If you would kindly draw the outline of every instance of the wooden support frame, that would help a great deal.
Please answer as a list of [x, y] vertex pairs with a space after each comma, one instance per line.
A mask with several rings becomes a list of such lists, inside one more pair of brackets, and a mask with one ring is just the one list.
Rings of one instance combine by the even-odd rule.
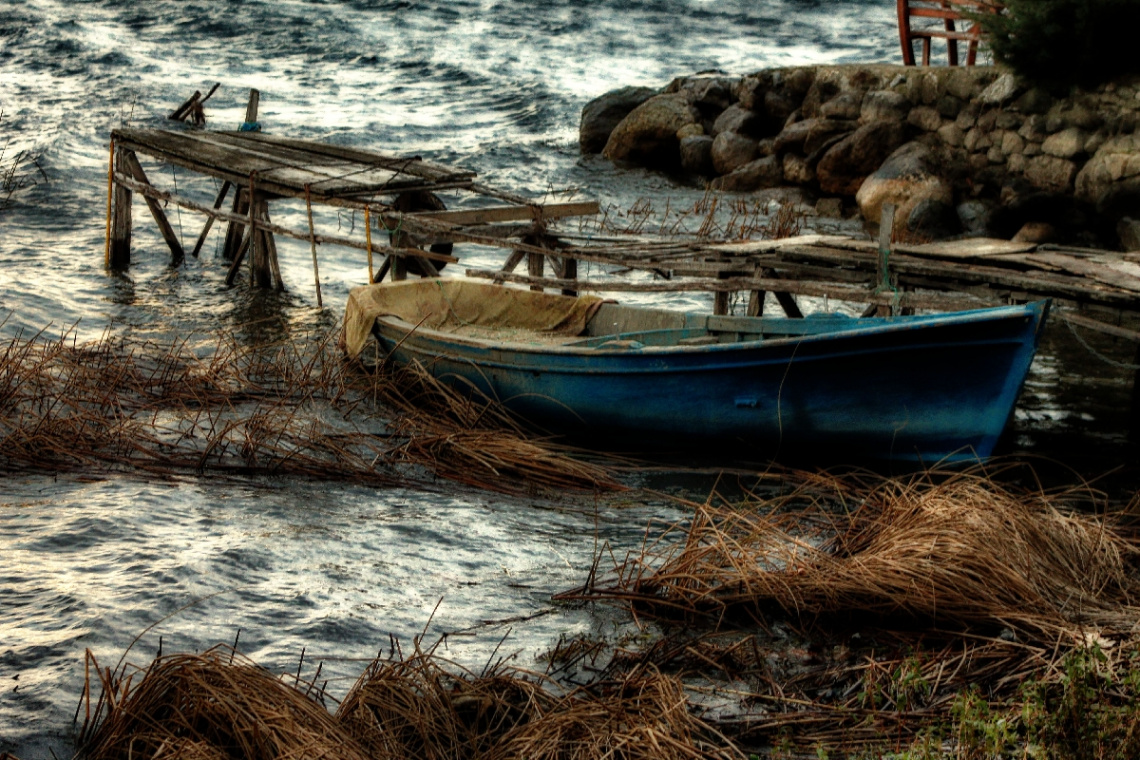
[[[163, 210], [155, 198], [144, 194], [144, 199], [160, 231], [172, 254], [172, 266], [179, 266], [185, 258], [185, 253], [178, 237], [167, 219]], [[122, 156], [124, 168], [136, 181], [144, 185], [151, 185], [142, 167], [133, 151], [124, 150]]]

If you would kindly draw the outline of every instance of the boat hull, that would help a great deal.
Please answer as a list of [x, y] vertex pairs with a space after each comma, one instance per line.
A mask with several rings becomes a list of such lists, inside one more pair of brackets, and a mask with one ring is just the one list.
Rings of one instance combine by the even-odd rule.
[[590, 441], [596, 447], [729, 448], [792, 459], [855, 463], [877, 459], [933, 464], [989, 457], [1009, 419], [1032, 360], [1048, 303], [1042, 303], [929, 317], [850, 320], [843, 331], [821, 326], [821, 332], [771, 340], [701, 346], [647, 347], [613, 351], [570, 347], [548, 348], [456, 340], [432, 331], [418, 331], [402, 320], [380, 318], [374, 329], [383, 349], [399, 362], [418, 361], [438, 377], [465, 387], [474, 386], [526, 419], [550, 431]]

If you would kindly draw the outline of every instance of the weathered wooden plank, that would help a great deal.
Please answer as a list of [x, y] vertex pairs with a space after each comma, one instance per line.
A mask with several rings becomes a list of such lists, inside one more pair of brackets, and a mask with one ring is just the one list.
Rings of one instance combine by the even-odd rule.
[[[207, 215], [212, 215], [221, 220], [247, 225], [249, 221], [247, 217], [229, 212], [220, 211], [148, 185], [143, 185], [125, 175], [115, 172], [115, 182], [129, 189], [151, 197], [173, 203], [183, 208]], [[376, 252], [401, 256], [411, 256], [449, 263], [457, 263], [458, 259], [452, 256], [415, 249], [406, 249], [374, 244], [372, 249]], [[366, 251], [366, 244], [349, 238], [325, 235], [314, 235], [315, 241], [320, 244], [339, 245]], [[274, 233], [306, 241], [310, 240], [309, 232], [299, 232], [271, 223], [256, 222], [258, 227]]]
[[1036, 244], [988, 238], [969, 238], [952, 241], [942, 241], [918, 245], [895, 245], [895, 251], [913, 255], [937, 258], [958, 259], [982, 258], [1031, 252], [1037, 248]]
[[839, 236], [819, 234], [811, 234], [780, 239], [708, 244], [701, 246], [702, 250], [733, 255], [769, 252], [776, 251], [786, 247], [797, 245], [811, 245], [826, 244], [846, 241], [850, 239], [846, 236]]
[[859, 303], [894, 303], [897, 298], [900, 305], [916, 308], [944, 310], [950, 311], [977, 308], [988, 303], [971, 298], [955, 295], [909, 293], [891, 294], [877, 294], [870, 290], [836, 283], [801, 282], [766, 278], [735, 278], [720, 280], [676, 280], [653, 282], [631, 282], [624, 280], [572, 280], [553, 278], [540, 278], [494, 271], [467, 269], [466, 275], [474, 278], [541, 286], [548, 288], [575, 288], [581, 291], [604, 292], [726, 292], [750, 290], [765, 290], [834, 299]]
[[1059, 268], [1067, 272], [1089, 278], [1108, 285], [1130, 291], [1140, 293], [1140, 278], [1122, 269], [1110, 266], [1103, 262], [1087, 258], [1074, 256], [1059, 252], [1050, 251], [1038, 253], [1025, 257], [1031, 261]]
[[463, 226], [511, 221], [528, 220], [540, 221], [577, 216], [595, 215], [599, 212], [599, 205], [596, 201], [559, 204], [502, 206], [482, 209], [418, 212], [410, 212], [399, 215], [394, 212], [386, 214], [385, 224], [397, 223], [401, 217], [405, 219], [425, 219]]

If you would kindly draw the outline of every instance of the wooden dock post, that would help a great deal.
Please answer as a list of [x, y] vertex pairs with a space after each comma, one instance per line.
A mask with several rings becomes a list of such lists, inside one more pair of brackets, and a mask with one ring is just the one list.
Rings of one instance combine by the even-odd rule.
[[[893, 290], [890, 277], [889, 260], [892, 239], [895, 210], [895, 205], [887, 203], [883, 205], [880, 219], [877, 267], [877, 275], [878, 279], [875, 292], [882, 293]], [[889, 316], [893, 314], [893, 306], [880, 304], [875, 311], [878, 316]]]
[[[181, 243], [169, 222], [160, 204], [152, 197], [144, 195], [144, 199], [160, 231], [172, 254], [172, 266], [179, 266], [186, 257]], [[123, 166], [128, 174], [138, 182], [147, 185], [151, 184], [146, 174], [133, 151], [128, 150], [123, 152]]]
[[[528, 265], [528, 275], [532, 277], [543, 277], [545, 268], [545, 255], [534, 252], [528, 252], [526, 256]], [[532, 285], [529, 290], [542, 292], [545, 289], [540, 285]], [[543, 245], [540, 241], [538, 244]]]
[[[129, 268], [131, 256], [132, 210], [133, 192], [116, 182], [112, 195], [112, 213], [109, 256], [107, 262], [110, 270], [123, 271]], [[125, 157], [129, 150], [122, 147], [116, 147], [114, 157], [115, 168], [121, 173], [125, 173]]]
[[[231, 221], [228, 225], [225, 241], [222, 251], [223, 258], [228, 261], [232, 261], [236, 256], [244, 234], [243, 224]], [[245, 216], [249, 210], [249, 198], [247, 189], [238, 187], [231, 210], [233, 214]], [[256, 123], [259, 109], [259, 91], [251, 88], [245, 116], [245, 123]]]

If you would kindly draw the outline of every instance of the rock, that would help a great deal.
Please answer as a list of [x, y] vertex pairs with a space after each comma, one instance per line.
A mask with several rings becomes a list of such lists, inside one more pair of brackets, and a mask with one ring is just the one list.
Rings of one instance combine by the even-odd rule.
[[907, 118], [907, 122], [913, 126], [928, 132], [932, 132], [938, 130], [942, 125], [942, 120], [941, 116], [937, 110], [930, 106], [917, 106], [911, 110]]
[[766, 91], [760, 78], [756, 76], [748, 76], [740, 79], [734, 90], [734, 95], [741, 106], [749, 110], [756, 111], [763, 105], [763, 100]]
[[1004, 133], [1001, 144], [1001, 151], [1006, 157], [1016, 153], [1021, 154], [1025, 147], [1025, 141], [1017, 132], [1009, 131]]
[[1056, 230], [1053, 225], [1046, 222], [1033, 222], [1032, 221], [1024, 224], [1018, 232], [1013, 236], [1012, 241], [1019, 242], [1039, 244], [1051, 242], [1056, 239]]
[[819, 160], [822, 151], [834, 144], [843, 136], [854, 132], [858, 127], [858, 123], [854, 121], [826, 119], [819, 122], [810, 130], [803, 144], [803, 152], [808, 155], [813, 163]]
[[795, 153], [788, 153], [783, 156], [782, 167], [785, 182], [795, 185], [807, 185], [815, 181], [816, 175], [814, 168], [805, 157]]
[[992, 204], [980, 199], [970, 199], [959, 204], [955, 210], [961, 227], [964, 233], [971, 236], [989, 236], [990, 222], [994, 208]]
[[1032, 141], [1041, 142], [1049, 135], [1044, 128], [1044, 118], [1039, 115], [1031, 115], [1024, 123], [1018, 131], [1018, 134], [1027, 140]]
[[904, 121], [911, 107], [910, 101], [900, 93], [889, 90], [869, 91], [862, 101], [858, 119], [861, 124], [884, 120], [895, 121]]
[[946, 79], [945, 85], [947, 93], [964, 101], [972, 99], [978, 90], [977, 82], [969, 69], [964, 67], [956, 69], [949, 73]]
[[676, 80], [667, 88], [665, 92], [677, 92], [686, 96], [691, 104], [698, 108], [703, 114], [713, 114], [722, 112], [733, 104], [736, 99], [733, 93], [735, 80], [725, 77], [693, 77]]
[[943, 95], [938, 101], [935, 106], [938, 112], [943, 118], [950, 119], [955, 119], [961, 112], [964, 106], [963, 100], [949, 95]]
[[602, 151], [615, 127], [636, 108], [656, 94], [655, 90], [645, 87], [626, 87], [605, 94], [591, 101], [584, 108], [581, 116], [579, 134], [580, 149], [583, 154], [593, 154]]
[[1010, 172], [1017, 174], [1023, 174], [1028, 165], [1028, 158], [1022, 153], [1014, 153], [1008, 157], [1007, 167]]
[[860, 117], [862, 101], [865, 95], [861, 92], [843, 92], [825, 103], [820, 108], [821, 115], [829, 119], [850, 120], [856, 120]]
[[699, 122], [699, 112], [691, 105], [682, 93], [655, 95], [635, 108], [614, 128], [603, 150], [603, 155], [611, 161], [634, 163], [652, 168], [669, 170], [679, 166], [679, 148], [678, 131], [686, 125]]
[[1095, 154], [1106, 141], [1107, 141], [1108, 137], [1104, 132], [1096, 132], [1089, 136], [1085, 143], [1084, 150], [1085, 153], [1090, 155]]
[[1013, 107], [1022, 113], [1031, 114], [1043, 114], [1047, 113], [1054, 103], [1054, 99], [1050, 93], [1045, 89], [1040, 87], [1032, 87], [1015, 102]]
[[951, 204], [940, 199], [926, 198], [919, 201], [907, 216], [905, 222], [907, 230], [914, 236], [936, 240], [950, 237], [959, 233], [958, 218]]
[[1096, 207], [1099, 212], [1118, 217], [1135, 212], [1136, 204], [1140, 204], [1140, 133], [1111, 137], [1105, 141], [1077, 175], [1075, 186], [1077, 198]]
[[788, 125], [777, 135], [774, 144], [776, 153], [787, 153], [793, 151], [801, 153], [811, 153], [811, 149], [806, 148], [807, 142], [810, 138], [814, 144], [829, 136], [840, 132], [851, 132], [855, 130], [855, 126], [850, 122], [839, 122], [817, 117], [817, 119], [808, 119]]
[[722, 132], [714, 138], [711, 151], [713, 165], [717, 174], [728, 174], [754, 160], [757, 154], [757, 141], [734, 132]]
[[866, 178], [873, 172], [900, 146], [906, 141], [906, 127], [901, 123], [882, 121], [862, 126], [827, 150], [815, 168], [821, 189], [825, 193], [835, 195], [855, 195]]
[[1034, 187], [1051, 192], [1064, 192], [1072, 189], [1074, 178], [1077, 173], [1076, 165], [1072, 161], [1048, 155], [1039, 155], [1029, 160], [1025, 169], [1025, 177]]
[[828, 218], [843, 218], [844, 215], [843, 210], [844, 209], [842, 199], [838, 198], [820, 198], [816, 204], [815, 208], [817, 216]]
[[1043, 141], [1042, 149], [1045, 154], [1066, 159], [1075, 157], [1083, 153], [1086, 141], [1088, 137], [1083, 131], [1075, 127], [1071, 127], [1051, 135]]
[[715, 172], [712, 160], [712, 152], [713, 138], [706, 135], [692, 135], [680, 140], [679, 150], [682, 170], [690, 174], [705, 176], [712, 176]]
[[763, 104], [763, 110], [770, 122], [777, 125], [782, 124], [798, 107], [798, 101], [794, 100], [783, 92], [772, 90], [764, 93]]
[[1020, 88], [1013, 74], [1009, 73], [1003, 73], [980, 94], [979, 99], [982, 103], [989, 105], [1001, 105], [1013, 99], [1018, 93]]
[[1023, 116], [1009, 111], [1000, 111], [996, 112], [995, 123], [996, 128], [1004, 130], [1018, 129], [1023, 125], [1025, 120]]
[[1140, 222], [1130, 217], [1123, 217], [1118, 223], [1116, 227], [1117, 234], [1122, 248], [1126, 251], [1140, 251]]
[[920, 80], [919, 96], [923, 104], [931, 105], [937, 101], [944, 91], [944, 85], [939, 76], [935, 72], [927, 71]]
[[745, 192], [765, 188], [775, 187], [781, 184], [783, 177], [782, 163], [777, 156], [768, 156], [751, 162], [728, 174], [716, 178], [710, 184], [710, 188], [715, 190]]
[[987, 151], [986, 156], [987, 160], [992, 164], [1000, 164], [1005, 163], [1006, 156], [1003, 152], [1000, 144], [995, 144]]
[[946, 144], [952, 147], [963, 147], [965, 135], [961, 129], [955, 123], [948, 123], [939, 128], [938, 133], [939, 138]]
[[980, 111], [977, 103], [970, 103], [964, 107], [958, 116], [955, 122], [958, 127], [964, 131], [974, 128], [977, 124], [978, 118]]
[[949, 208], [953, 201], [953, 188], [936, 170], [937, 158], [927, 146], [918, 142], [910, 142], [894, 151], [862, 184], [856, 195], [856, 201], [865, 220], [878, 223], [885, 203], [896, 205], [895, 232], [906, 230], [911, 213], [924, 201], [938, 202]]
[[683, 141], [685, 138], [695, 136], [702, 136], [706, 134], [704, 127], [698, 123], [692, 123], [684, 126], [677, 131], [676, 136], [679, 141]]
[[979, 128], [973, 128], [964, 137], [963, 145], [966, 150], [973, 152], [980, 152], [988, 150], [992, 145], [992, 139], [989, 133]]
[[755, 113], [736, 104], [727, 108], [716, 118], [711, 131], [712, 136], [715, 137], [723, 132], [734, 132], [744, 135], [753, 135], [758, 125], [758, 120]]

